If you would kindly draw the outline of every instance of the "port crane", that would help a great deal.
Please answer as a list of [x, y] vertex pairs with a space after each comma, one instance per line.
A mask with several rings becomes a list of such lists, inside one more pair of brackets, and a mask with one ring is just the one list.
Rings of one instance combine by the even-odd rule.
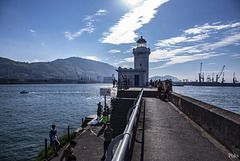
[[238, 83], [237, 79], [235, 75], [235, 71], [233, 74], [233, 81], [234, 85], [236, 83]]
[[225, 83], [224, 75], [224, 71], [222, 74], [222, 82], [220, 83]]
[[211, 78], [210, 75], [207, 75], [207, 82], [211, 82]]
[[222, 69], [219, 75], [216, 75], [216, 82], [218, 82], [218, 81], [222, 74], [223, 74], [222, 82], [223, 84], [224, 78], [224, 74], [223, 73], [225, 66], [225, 64], [222, 68]]
[[199, 83], [204, 82], [204, 72], [202, 72], [202, 63], [200, 63], [200, 68], [199, 79]]

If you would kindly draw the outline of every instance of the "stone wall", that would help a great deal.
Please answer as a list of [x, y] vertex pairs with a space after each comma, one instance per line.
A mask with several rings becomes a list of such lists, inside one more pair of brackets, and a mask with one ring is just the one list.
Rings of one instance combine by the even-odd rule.
[[240, 156], [240, 115], [217, 107], [200, 101], [189, 97], [178, 94], [173, 92], [171, 95], [171, 102], [195, 122], [199, 125], [212, 136], [220, 142], [229, 150], [236, 156]]

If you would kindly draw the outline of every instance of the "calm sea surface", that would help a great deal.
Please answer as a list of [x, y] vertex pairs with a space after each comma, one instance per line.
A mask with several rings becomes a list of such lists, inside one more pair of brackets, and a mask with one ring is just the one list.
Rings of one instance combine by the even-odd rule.
[[182, 86], [184, 87], [178, 86], [173, 86], [173, 91], [180, 94], [194, 98], [202, 101], [216, 106], [227, 110], [236, 113], [240, 114], [240, 87], [224, 87], [204, 86]]
[[[13, 160], [11, 161], [20, 160], [33, 160], [42, 148], [44, 148], [45, 137], [49, 138], [49, 133], [52, 124], [56, 124], [59, 136], [67, 133], [67, 126], [70, 126], [71, 130], [74, 131], [82, 125], [82, 118], [91, 114], [95, 114], [97, 110], [97, 103], [100, 101], [104, 102], [103, 96], [100, 96], [100, 88], [104, 88], [113, 87], [109, 84], [74, 84], [60, 85], [62, 84], [50, 85], [42, 84], [40, 85], [0, 85], [0, 135], [0, 160]], [[20, 94], [19, 92], [24, 90], [32, 92], [25, 94]]]
[[[100, 88], [112, 88], [111, 84], [64, 84], [50, 85], [43, 84], [39, 85], [0, 85], [0, 135], [0, 160], [33, 160], [41, 149], [44, 148], [44, 139], [47, 137], [52, 124], [56, 124], [59, 136], [67, 133], [67, 126], [70, 126], [71, 130], [73, 131], [80, 127], [82, 118], [88, 115], [96, 113], [97, 107], [97, 103], [100, 101], [104, 101], [103, 97], [99, 94]], [[173, 90], [178, 93], [198, 99], [217, 106], [240, 114], [240, 87], [198, 87], [190, 86], [178, 87], [174, 86]], [[24, 90], [32, 92], [27, 94], [20, 94], [19, 92]]]

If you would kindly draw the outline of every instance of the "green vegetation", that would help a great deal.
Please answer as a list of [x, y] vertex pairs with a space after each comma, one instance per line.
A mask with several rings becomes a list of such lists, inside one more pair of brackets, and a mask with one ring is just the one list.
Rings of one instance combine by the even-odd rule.
[[32, 63], [18, 62], [5, 58], [0, 57], [0, 78], [17, 79], [73, 79], [78, 79], [78, 74], [80, 76], [79, 77], [88, 78], [92, 78], [96, 80], [100, 77], [104, 77], [106, 76], [110, 77], [112, 74], [116, 74], [115, 67], [112, 66], [108, 64], [92, 60], [85, 59], [77, 57], [72, 57], [65, 59], [58, 59], [54, 61], [48, 62], [40, 62]]
[[[69, 137], [69, 142], [68, 140], [68, 134], [66, 134], [58, 138], [59, 142], [60, 142], [60, 146], [58, 148], [60, 149], [64, 147], [73, 139], [77, 136], [78, 132], [74, 132], [70, 134]], [[39, 161], [46, 160], [45, 157], [45, 148], [43, 148], [39, 153], [37, 157], [36, 156], [35, 161]], [[47, 150], [48, 154], [47, 152], [48, 159], [52, 157], [54, 154], [53, 149], [52, 151], [52, 146], [50, 145], [47, 146]]]

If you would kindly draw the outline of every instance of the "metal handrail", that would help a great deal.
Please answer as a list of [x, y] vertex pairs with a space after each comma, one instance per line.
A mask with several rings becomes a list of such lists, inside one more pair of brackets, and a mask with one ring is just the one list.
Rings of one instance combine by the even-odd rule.
[[126, 127], [123, 133], [116, 137], [110, 144], [107, 151], [107, 156], [106, 160], [109, 161], [111, 161], [112, 154], [112, 150], [115, 144], [119, 141], [121, 142], [119, 144], [112, 159], [112, 161], [123, 161], [125, 157], [127, 149], [128, 149], [129, 145], [129, 140], [130, 140], [134, 125], [135, 121], [138, 111], [142, 97], [143, 93], [143, 87], [140, 92], [133, 107], [133, 110], [131, 107], [132, 112], [130, 117], [126, 125]]

